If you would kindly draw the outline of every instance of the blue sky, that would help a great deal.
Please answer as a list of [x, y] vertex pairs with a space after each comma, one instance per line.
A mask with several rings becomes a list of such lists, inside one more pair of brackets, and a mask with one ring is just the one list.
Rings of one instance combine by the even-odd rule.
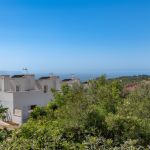
[[43, 72], [66, 73], [90, 73], [127, 71], [145, 72], [150, 70], [150, 0], [0, 0], [0, 70], [21, 70], [24, 66], [28, 67], [31, 72]]

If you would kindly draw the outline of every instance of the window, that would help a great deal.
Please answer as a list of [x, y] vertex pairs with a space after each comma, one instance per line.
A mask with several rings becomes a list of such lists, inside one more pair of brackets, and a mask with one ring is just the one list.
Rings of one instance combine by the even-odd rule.
[[35, 109], [37, 105], [32, 105], [28, 106], [28, 113], [30, 113]]
[[44, 93], [47, 93], [48, 91], [48, 87], [49, 86], [45, 85], [43, 91], [44, 89]]
[[31, 110], [34, 110], [37, 105], [31, 105], [30, 109], [31, 107]]
[[18, 85], [16, 85], [16, 92], [20, 91], [20, 86]]

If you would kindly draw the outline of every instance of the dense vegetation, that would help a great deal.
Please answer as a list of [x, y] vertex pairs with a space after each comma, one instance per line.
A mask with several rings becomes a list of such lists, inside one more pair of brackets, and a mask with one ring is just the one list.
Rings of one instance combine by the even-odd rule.
[[129, 84], [138, 83], [142, 81], [150, 81], [150, 76], [148, 75], [138, 75], [136, 76], [124, 76], [112, 79], [109, 80], [112, 80], [121, 81], [123, 85], [124, 83], [124, 85]]
[[[8, 139], [8, 135], [9, 136], [11, 132], [9, 131], [5, 128], [3, 129], [4, 128], [0, 128], [0, 142], [6, 139], [7, 137]], [[1, 104], [0, 107], [0, 120], [4, 120], [6, 118], [7, 108], [4, 108]]]
[[14, 131], [10, 138], [8, 140], [4, 140], [0, 145], [0, 149], [6, 150], [10, 149], [11, 150], [58, 150], [79, 150], [77, 149], [83, 150], [87, 149], [92, 150], [110, 149], [111, 150], [122, 150], [127, 149], [131, 150], [140, 149], [148, 149], [150, 142], [150, 85], [147, 83], [140, 83], [138, 88], [133, 92], [129, 93], [128, 95], [124, 95], [122, 83], [117, 80], [108, 80], [103, 76], [96, 80], [90, 81], [86, 88], [82, 86], [76, 85], [71, 87], [64, 85], [61, 92], [57, 92], [54, 90], [52, 90], [54, 94], [55, 100], [51, 102], [45, 107], [36, 107], [32, 113], [28, 122], [24, 124], [21, 128]]

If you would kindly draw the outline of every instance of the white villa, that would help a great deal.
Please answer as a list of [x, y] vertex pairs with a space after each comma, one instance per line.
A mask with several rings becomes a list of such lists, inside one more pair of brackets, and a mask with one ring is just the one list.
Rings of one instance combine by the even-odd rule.
[[44, 106], [48, 104], [53, 98], [53, 96], [51, 92], [50, 91], [52, 87], [56, 90], [60, 90], [61, 86], [61, 81], [58, 76], [47, 77], [43, 77], [38, 80], [36, 80], [34, 75], [31, 75], [27, 74], [25, 75], [16, 75], [9, 77], [11, 76], [6, 75], [0, 76], [0, 104], [4, 107], [8, 108], [7, 121], [10, 121], [19, 124], [21, 124], [27, 120], [29, 116], [33, 109], [37, 106]]
[[68, 78], [70, 79], [66, 79], [62, 80], [62, 84], [68, 84], [71, 88], [73, 84], [77, 84], [80, 85], [80, 79], [76, 78]]

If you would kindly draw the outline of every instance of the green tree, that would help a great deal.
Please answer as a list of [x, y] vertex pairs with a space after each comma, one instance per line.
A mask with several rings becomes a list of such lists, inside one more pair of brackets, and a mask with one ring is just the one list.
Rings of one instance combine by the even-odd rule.
[[0, 107], [0, 119], [2, 119], [2, 120], [6, 118], [6, 115], [8, 108], [4, 108], [1, 104]]
[[63, 85], [61, 92], [53, 91], [54, 96], [54, 100], [45, 107], [36, 107], [32, 113], [28, 122], [22, 125], [21, 128], [13, 132], [12, 137], [9, 141], [0, 144], [0, 148], [5, 150], [10, 149], [14, 150], [25, 149], [37, 149], [41, 150], [58, 149], [66, 150], [70, 149], [75, 150], [81, 149], [82, 150], [88, 149], [99, 150], [104, 149], [113, 150], [121, 150], [125, 149], [130, 150], [132, 149], [135, 150], [140, 148], [147, 149], [150, 139], [150, 84], [142, 83], [139, 88], [125, 97], [123, 97], [123, 87], [121, 82], [117, 80], [107, 80], [105, 76], [102, 76], [97, 79], [89, 81], [88, 88], [85, 90], [82, 85], [76, 85], [76, 84], [71, 87], [67, 85]]

